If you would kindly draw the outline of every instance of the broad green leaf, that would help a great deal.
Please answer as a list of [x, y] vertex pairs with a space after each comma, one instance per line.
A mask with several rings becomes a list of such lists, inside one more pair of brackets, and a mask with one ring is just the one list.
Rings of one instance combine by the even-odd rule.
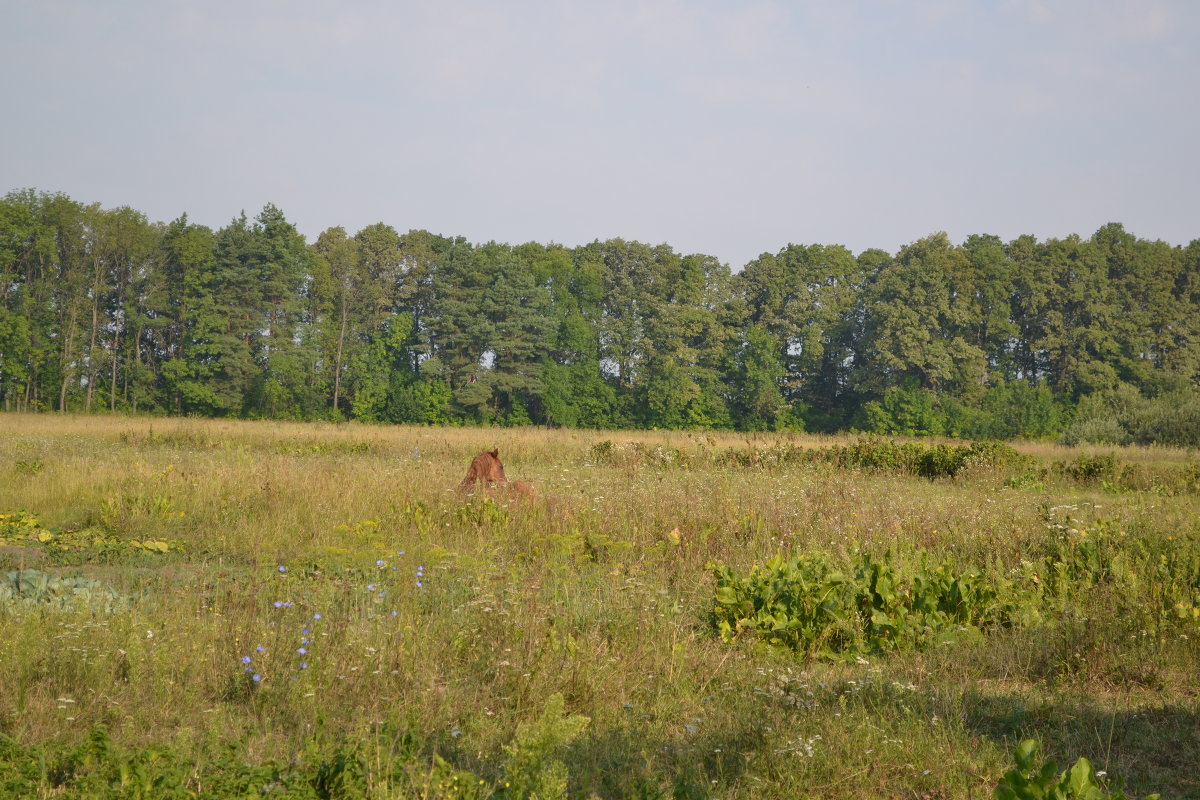
[[1022, 742], [1017, 748], [1014, 755], [1015, 760], [1018, 766], [1022, 770], [1029, 770], [1032, 766], [1033, 760], [1039, 750], [1040, 744], [1037, 740], [1029, 739]]

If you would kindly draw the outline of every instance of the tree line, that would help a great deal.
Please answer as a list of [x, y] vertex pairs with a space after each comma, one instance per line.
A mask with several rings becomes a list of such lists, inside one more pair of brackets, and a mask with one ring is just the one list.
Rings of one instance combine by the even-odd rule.
[[1100, 441], [1157, 441], [1200, 446], [1200, 239], [1184, 247], [1137, 238], [1113, 222], [1086, 239], [973, 235], [960, 245], [938, 232], [889, 253], [875, 248], [856, 254], [839, 245], [790, 245], [752, 260], [736, 273], [715, 257], [615, 238], [583, 245], [484, 243], [376, 223], [354, 233], [331, 226], [309, 244], [274, 204], [216, 230], [188, 221], [154, 222], [133, 208], [81, 204], [62, 194], [22, 189], [0, 200], [0, 406], [7, 410], [138, 413], [407, 423], [826, 431], [844, 430], [998, 438], [1063, 436]]

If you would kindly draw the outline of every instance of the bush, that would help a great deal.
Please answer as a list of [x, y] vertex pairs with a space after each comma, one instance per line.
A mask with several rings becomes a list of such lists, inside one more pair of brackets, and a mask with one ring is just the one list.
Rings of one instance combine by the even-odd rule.
[[949, 430], [964, 438], [989, 439], [1010, 439], [1020, 437], [1046, 437], [1061, 431], [1061, 407], [1046, 384], [1033, 385], [1020, 380], [1000, 383], [988, 389], [978, 403], [966, 404], [953, 400], [944, 401], [948, 405]]
[[1133, 442], [1141, 444], [1158, 444], [1181, 447], [1200, 447], [1200, 393], [1190, 386], [1177, 388], [1154, 397], [1144, 397], [1132, 386], [1124, 385], [1112, 391], [1083, 398], [1079, 403], [1077, 419], [1062, 435], [1060, 441], [1067, 445], [1090, 443], [1124, 445]]
[[620, 444], [615, 443], [611, 440], [605, 440], [592, 445], [587, 458], [588, 463], [598, 465], [631, 467], [640, 466], [667, 467], [685, 467], [690, 465], [690, 459], [688, 455], [677, 448], [656, 445], [651, 447], [637, 441]]
[[1200, 447], [1200, 396], [1190, 393], [1175, 393], [1150, 401], [1134, 415], [1130, 422], [1133, 440], [1141, 444], [1155, 443], [1182, 447]]
[[[813, 449], [787, 444], [766, 448], [727, 451], [717, 456], [716, 463], [745, 467], [775, 467], [792, 464], [826, 463], [839, 468], [866, 470], [933, 478], [956, 477], [963, 469], [975, 467], [1028, 469], [1032, 463], [1032, 458], [1021, 454], [1010, 446], [999, 442], [978, 442], [968, 445], [910, 442], [901, 443], [876, 437], [863, 437], [848, 444]], [[593, 461], [613, 460], [614, 449], [610, 442], [603, 442], [593, 448]]]
[[1078, 420], [1073, 423], [1064, 431], [1059, 440], [1061, 444], [1068, 446], [1076, 446], [1082, 444], [1098, 444], [1125, 445], [1131, 443], [1133, 438], [1117, 418], [1112, 416], [1105, 416]]
[[946, 416], [937, 408], [936, 395], [930, 391], [910, 384], [903, 387], [892, 387], [885, 392], [880, 400], [870, 401], [863, 405], [862, 416], [865, 429], [870, 432], [880, 434], [924, 435], [942, 435], [946, 429]]
[[1052, 469], [1070, 478], [1086, 483], [1101, 480], [1110, 480], [1117, 475], [1118, 461], [1114, 453], [1099, 455], [1082, 454], [1071, 460], [1055, 462]]

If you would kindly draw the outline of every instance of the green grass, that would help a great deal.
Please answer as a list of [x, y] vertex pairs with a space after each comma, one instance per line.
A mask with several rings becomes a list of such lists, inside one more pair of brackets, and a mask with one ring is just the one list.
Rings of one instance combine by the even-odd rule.
[[[118, 611], [0, 608], [0, 795], [56, 797], [473, 797], [557, 796], [563, 778], [570, 797], [990, 797], [1022, 739], [1036, 738], [1060, 765], [1085, 757], [1099, 770], [1125, 777], [1131, 796], [1200, 797], [1200, 621], [1187, 616], [1190, 559], [1200, 550], [1200, 501], [1180, 476], [1196, 463], [1189, 453], [1109, 450], [1121, 461], [1173, 476], [1151, 491], [1076, 477], [1052, 467], [1085, 451], [1021, 447], [1044, 473], [1022, 483], [1000, 468], [966, 469], [949, 480], [813, 463], [761, 463], [746, 452], [848, 444], [826, 438], [650, 433], [638, 434], [0, 415], [0, 515], [24, 510], [56, 538], [45, 543], [0, 532], [0, 568], [91, 578], [130, 601]], [[1026, 602], [1039, 565], [1070, 559], [1097, 533], [1107, 536], [1101, 566], [1073, 572], [1063, 592], [1038, 594], [1037, 618], [990, 626], [948, 644], [841, 650], [777, 647], [750, 631], [723, 640], [714, 625], [714, 563], [743, 576], [775, 557], [816, 556], [847, 570], [866, 552], [904, 566], [924, 557], [1015, 585]], [[498, 446], [510, 478], [532, 481], [539, 497], [530, 504], [460, 496], [453, 491], [474, 454]], [[169, 542], [165, 554], [129, 543]]]

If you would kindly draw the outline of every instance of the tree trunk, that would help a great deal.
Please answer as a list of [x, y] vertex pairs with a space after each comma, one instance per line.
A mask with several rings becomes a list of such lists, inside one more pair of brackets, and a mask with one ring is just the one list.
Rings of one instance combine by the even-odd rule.
[[120, 331], [114, 336], [113, 345], [111, 367], [110, 406], [110, 411], [115, 412], [115, 406], [117, 386], [117, 377], [118, 357], [120, 342]]
[[341, 312], [341, 323], [339, 332], [337, 352], [335, 362], [335, 389], [333, 399], [333, 409], [337, 414], [338, 410], [340, 389], [340, 383], [342, 364], [343, 348], [347, 325], [347, 303], [343, 297]]
[[60, 392], [60, 413], [66, 413], [66, 397], [71, 375], [70, 361], [71, 357], [70, 353], [73, 343], [76, 325], [76, 306], [72, 301], [67, 334], [65, 338], [61, 357], [63, 373], [63, 377]]
[[96, 388], [96, 336], [100, 328], [100, 282], [103, 275], [103, 268], [101, 259], [96, 258], [95, 263], [95, 278], [91, 285], [91, 340], [88, 344], [88, 400], [84, 404], [84, 410], [91, 414], [91, 400]]

